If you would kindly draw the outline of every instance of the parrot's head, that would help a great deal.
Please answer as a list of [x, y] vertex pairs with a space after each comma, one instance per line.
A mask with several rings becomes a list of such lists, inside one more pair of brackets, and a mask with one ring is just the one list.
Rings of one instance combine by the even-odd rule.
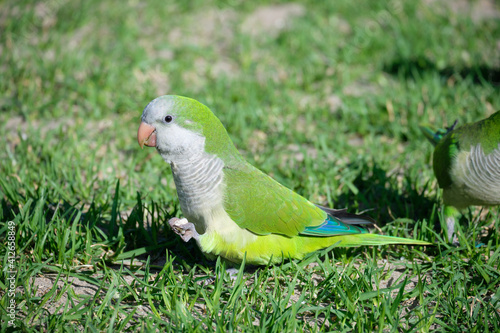
[[140, 146], [156, 147], [165, 160], [170, 162], [179, 159], [188, 158], [193, 155], [205, 152], [217, 153], [221, 150], [229, 151], [236, 150], [222, 125], [209, 108], [194, 99], [172, 95], [166, 95], [157, 98], [150, 102], [143, 111], [141, 122], [138, 131], [137, 138]]

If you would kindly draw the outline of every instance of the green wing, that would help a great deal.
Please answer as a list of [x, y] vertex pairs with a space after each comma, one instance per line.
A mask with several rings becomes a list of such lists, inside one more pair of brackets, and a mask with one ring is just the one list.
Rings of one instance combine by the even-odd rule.
[[306, 227], [313, 227], [322, 225], [328, 217], [326, 213], [303, 197], [282, 185], [249, 164], [245, 164], [234, 167], [225, 167], [224, 171], [225, 175], [226, 190], [224, 203], [226, 211], [233, 221], [241, 227], [260, 235], [273, 233], [285, 235], [290, 237], [295, 236], [304, 231]]

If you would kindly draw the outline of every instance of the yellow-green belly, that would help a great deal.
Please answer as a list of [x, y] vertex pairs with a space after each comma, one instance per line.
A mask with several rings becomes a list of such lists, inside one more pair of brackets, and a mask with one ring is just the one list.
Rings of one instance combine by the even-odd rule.
[[253, 240], [243, 245], [241, 239], [237, 242], [233, 242], [227, 241], [217, 233], [214, 232], [201, 235], [199, 243], [201, 250], [209, 257], [220, 256], [234, 263], [241, 263], [246, 253], [246, 263], [256, 265], [263, 265], [279, 263], [284, 259], [301, 259], [307, 254], [335, 244], [341, 247], [394, 244], [405, 244], [428, 245], [429, 243], [412, 239], [401, 238], [367, 233], [327, 237], [301, 236], [289, 237], [273, 234], [253, 237]]

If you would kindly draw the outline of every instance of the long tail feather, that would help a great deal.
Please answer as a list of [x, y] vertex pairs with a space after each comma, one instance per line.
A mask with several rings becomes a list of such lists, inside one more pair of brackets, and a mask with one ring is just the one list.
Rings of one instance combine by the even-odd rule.
[[345, 247], [370, 246], [384, 245], [391, 244], [414, 245], [434, 245], [431, 243], [427, 242], [413, 239], [397, 237], [366, 233], [362, 234], [341, 236], [341, 239], [338, 246]]
[[313, 227], [307, 227], [301, 234], [305, 236], [332, 237], [338, 236], [339, 246], [346, 247], [393, 244], [414, 245], [432, 245], [432, 243], [412, 239], [374, 234], [369, 233], [368, 228], [374, 226], [375, 222], [370, 216], [349, 213], [344, 209], [333, 209], [317, 205], [329, 215], [323, 224]]

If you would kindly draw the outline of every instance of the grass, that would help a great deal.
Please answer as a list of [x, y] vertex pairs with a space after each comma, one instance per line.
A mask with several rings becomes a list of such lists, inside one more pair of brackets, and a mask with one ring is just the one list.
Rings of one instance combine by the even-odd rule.
[[[460, 124], [484, 118], [499, 108], [500, 58], [500, 8], [493, 0], [450, 3], [443, 1], [348, 1], [280, 3], [231, 1], [125, 2], [118, 5], [110, 2], [49, 0], [36, 2], [19, 0], [0, 3], [0, 134], [4, 139], [0, 149], [0, 235], [7, 235], [10, 221], [15, 221], [15, 274], [16, 328], [9, 324], [8, 239], [2, 236], [0, 284], [1, 331], [343, 331], [451, 331], [494, 332], [500, 330], [500, 234], [499, 209], [474, 207], [466, 210], [459, 224], [461, 247], [449, 246], [442, 228], [440, 194], [430, 165], [432, 149], [418, 130], [420, 122], [446, 127], [458, 119]], [[286, 261], [279, 265], [258, 268], [241, 266], [236, 280], [230, 280], [223, 261], [208, 262], [193, 243], [184, 243], [165, 226], [169, 218], [181, 214], [169, 168], [153, 149], [140, 150], [134, 139], [142, 110], [151, 99], [166, 93], [190, 96], [208, 105], [222, 121], [239, 150], [253, 164], [315, 203], [365, 212], [377, 220], [384, 234], [416, 238], [436, 243], [435, 247], [390, 246], [323, 250], [301, 261]]]

